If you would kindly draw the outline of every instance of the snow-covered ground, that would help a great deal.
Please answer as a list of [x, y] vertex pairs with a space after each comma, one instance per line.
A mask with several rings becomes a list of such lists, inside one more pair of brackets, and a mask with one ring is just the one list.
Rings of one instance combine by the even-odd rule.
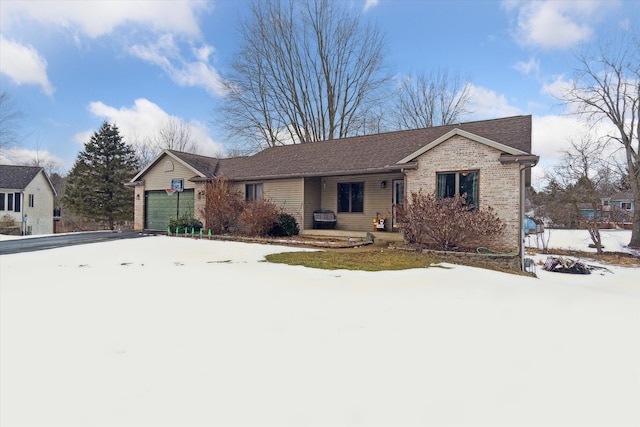
[[[538, 271], [539, 279], [455, 265], [390, 272], [327, 271], [262, 262], [266, 254], [303, 249], [288, 247], [159, 236], [0, 256], [0, 425], [7, 426], [493, 426], [639, 426], [640, 417], [640, 269], [607, 266], [612, 271], [584, 276]], [[589, 234], [553, 231], [549, 246], [572, 248]], [[622, 251], [631, 234], [611, 231], [604, 243], [610, 251], [618, 240]]]

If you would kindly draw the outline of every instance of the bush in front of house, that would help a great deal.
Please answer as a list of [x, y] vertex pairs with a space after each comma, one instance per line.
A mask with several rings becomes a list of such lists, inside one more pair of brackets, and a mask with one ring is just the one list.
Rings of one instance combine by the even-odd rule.
[[172, 233], [173, 231], [174, 233], [177, 228], [179, 233], [184, 233], [186, 228], [186, 233], [191, 233], [191, 231], [198, 232], [203, 228], [203, 223], [193, 217], [193, 215], [185, 213], [174, 219], [172, 218], [169, 222], [168, 226]]
[[281, 212], [278, 216], [277, 220], [272, 226], [268, 233], [268, 235], [276, 237], [288, 237], [299, 234], [299, 227], [295, 217], [287, 213]]
[[494, 237], [505, 229], [505, 225], [499, 218], [491, 207], [484, 209], [476, 209], [472, 206], [466, 204], [465, 197], [457, 196], [449, 198], [438, 198], [432, 194], [424, 194], [420, 192], [410, 194], [410, 199], [404, 208], [398, 208], [398, 218], [403, 230], [404, 236], [408, 243], [429, 246], [442, 250], [473, 249], [485, 245], [488, 238]]
[[249, 236], [258, 237], [267, 236], [269, 232], [278, 219], [279, 211], [278, 207], [271, 201], [263, 199], [260, 199], [246, 202], [244, 208], [239, 217], [239, 224], [243, 234]]
[[212, 233], [217, 235], [238, 233], [240, 228], [239, 221], [240, 215], [244, 208], [244, 202], [238, 192], [234, 191], [226, 178], [218, 178], [206, 185], [206, 195], [205, 206], [202, 213], [207, 227]]
[[298, 225], [294, 217], [281, 211], [274, 203], [266, 199], [247, 201], [243, 200], [242, 194], [234, 190], [226, 178], [219, 178], [206, 185], [206, 195], [205, 206], [202, 212], [207, 229], [216, 235], [230, 234], [243, 235], [254, 237], [277, 236], [290, 236], [299, 233]]

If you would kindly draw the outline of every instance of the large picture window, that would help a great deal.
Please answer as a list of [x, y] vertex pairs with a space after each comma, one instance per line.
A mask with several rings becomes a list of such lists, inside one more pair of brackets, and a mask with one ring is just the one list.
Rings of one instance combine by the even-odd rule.
[[440, 198], [454, 197], [456, 195], [464, 196], [468, 205], [478, 208], [478, 193], [479, 171], [464, 171], [462, 172], [438, 173], [437, 176], [437, 196]]
[[364, 182], [358, 182], [354, 183], [338, 183], [338, 213], [346, 213], [363, 212], [364, 186]]
[[263, 183], [255, 183], [253, 184], [245, 184], [245, 200], [249, 201], [261, 199], [263, 198]]

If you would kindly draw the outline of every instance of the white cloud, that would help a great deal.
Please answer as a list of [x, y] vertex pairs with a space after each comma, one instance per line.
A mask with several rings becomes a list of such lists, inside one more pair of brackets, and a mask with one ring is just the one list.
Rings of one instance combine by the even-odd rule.
[[521, 61], [514, 64], [513, 68], [525, 75], [529, 75], [531, 74], [538, 75], [540, 68], [540, 62], [534, 58], [530, 58], [528, 62]]
[[43, 167], [46, 169], [61, 169], [64, 163], [62, 159], [47, 151], [27, 149], [28, 148], [13, 147], [6, 149], [0, 150], [0, 164], [17, 165], [38, 165]]
[[513, 31], [517, 41], [524, 45], [531, 45], [549, 49], [565, 49], [592, 38], [593, 34], [592, 23], [599, 18], [601, 10], [611, 7], [617, 7], [618, 2], [607, 0], [579, 1], [546, 0], [542, 1], [503, 1], [503, 6], [509, 11], [516, 14], [516, 26]]
[[377, 6], [379, 0], [366, 0], [364, 8], [364, 12], [365, 12], [374, 7]]
[[[566, 151], [570, 150], [572, 141], [578, 141], [587, 137], [595, 141], [603, 139], [608, 135], [613, 135], [616, 131], [614, 127], [607, 123], [603, 123], [599, 126], [591, 126], [578, 116], [574, 115], [551, 115], [547, 116], [534, 116], [532, 126], [532, 153], [540, 156], [540, 164], [533, 171], [534, 182], [544, 181], [545, 173], [560, 163]], [[613, 161], [622, 161], [618, 144], [613, 143], [606, 149], [606, 155]]]
[[505, 96], [488, 89], [470, 84], [470, 99], [469, 108], [471, 111], [471, 116], [475, 119], [491, 119], [499, 117], [504, 117], [522, 114], [517, 107], [510, 105]]
[[[118, 108], [107, 105], [101, 102], [92, 102], [88, 108], [92, 114], [117, 125], [126, 142], [134, 144], [143, 142], [147, 139], [154, 138], [159, 128], [170, 119], [174, 118], [184, 122], [184, 120], [170, 115], [156, 104], [146, 99], [137, 99], [132, 107], [124, 107]], [[187, 123], [190, 127], [192, 136], [198, 148], [199, 155], [220, 156], [224, 151], [223, 146], [215, 141], [210, 137], [208, 128], [200, 122], [195, 120]], [[92, 130], [76, 134], [75, 140], [80, 143], [86, 143], [96, 130]]]
[[565, 80], [565, 76], [561, 75], [560, 76], [556, 76], [554, 80], [549, 83], [543, 84], [542, 91], [552, 97], [557, 99], [561, 99], [563, 95], [571, 86], [571, 81]]
[[209, 57], [214, 51], [213, 47], [206, 44], [191, 50], [194, 56], [194, 60], [184, 59], [172, 35], [165, 34], [159, 37], [157, 42], [145, 45], [137, 44], [132, 46], [129, 50], [130, 54], [152, 64], [159, 66], [177, 85], [189, 87], [203, 87], [210, 94], [214, 96], [222, 96], [225, 92], [222, 79], [217, 70], [208, 63]]
[[31, 46], [27, 46], [7, 39], [0, 34], [0, 52], [2, 52], [2, 58], [0, 61], [0, 73], [7, 75], [12, 81], [19, 85], [24, 84], [35, 84], [40, 86], [45, 93], [50, 96], [54, 93], [54, 89], [47, 76], [47, 61], [40, 55], [36, 49]]
[[119, 26], [132, 23], [146, 26], [153, 31], [169, 31], [191, 35], [198, 35], [200, 31], [197, 18], [198, 13], [209, 8], [209, 2], [200, 0], [170, 1], [139, 0], [135, 1], [123, 1], [101, 0], [95, 1], [60, 0], [56, 1], [3, 1], [3, 24], [8, 25], [13, 21], [23, 17], [46, 25], [63, 28], [73, 33], [80, 33], [91, 38], [95, 38], [112, 32]]

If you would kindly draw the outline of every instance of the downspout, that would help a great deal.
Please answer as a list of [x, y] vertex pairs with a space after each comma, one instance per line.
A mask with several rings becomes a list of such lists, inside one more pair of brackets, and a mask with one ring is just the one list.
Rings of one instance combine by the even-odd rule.
[[520, 241], [519, 246], [519, 254], [521, 271], [525, 271], [524, 254], [525, 253], [524, 246], [524, 228], [523, 224], [524, 220], [525, 198], [526, 178], [526, 170], [535, 167], [539, 160], [539, 156], [528, 154], [519, 156], [515, 155], [502, 155], [500, 161], [502, 164], [517, 163], [519, 166], [520, 175], [519, 198], [519, 233], [518, 233]]
[[519, 222], [520, 256], [521, 271], [525, 271], [525, 246], [524, 223], [525, 198], [525, 190], [526, 172], [527, 166], [520, 163], [520, 203], [519, 214], [520, 222]]
[[[21, 213], [21, 233], [24, 237], [26, 234], [26, 228], [27, 230], [26, 221], [27, 218], [25, 214], [24, 191], [21, 191], [20, 193], [21, 197], [20, 203]], [[15, 199], [14, 201], [14, 210], [15, 208]]]

